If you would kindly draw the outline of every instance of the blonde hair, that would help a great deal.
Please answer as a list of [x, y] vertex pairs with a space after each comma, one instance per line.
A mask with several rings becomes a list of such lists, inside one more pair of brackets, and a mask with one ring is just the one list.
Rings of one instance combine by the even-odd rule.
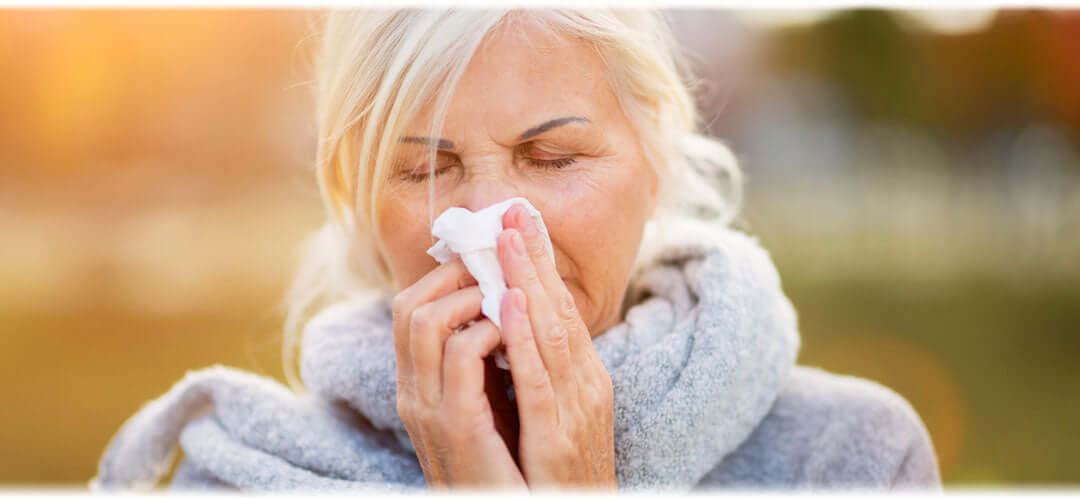
[[[687, 212], [699, 219], [725, 225], [736, 215], [741, 199], [741, 178], [733, 155], [723, 144], [698, 134], [700, 119], [690, 89], [694, 87], [663, 14], [650, 10], [472, 9], [369, 9], [330, 12], [325, 20], [314, 62], [317, 129], [316, 177], [328, 219], [303, 245], [300, 265], [285, 300], [287, 311], [283, 351], [286, 378], [293, 389], [303, 389], [295, 370], [302, 325], [315, 312], [335, 302], [358, 299], [392, 291], [388, 267], [376, 248], [376, 195], [384, 186], [399, 136], [427, 103], [437, 103], [429, 137], [439, 137], [450, 95], [476, 50], [495, 28], [530, 21], [552, 33], [579, 40], [593, 48], [608, 68], [609, 83], [641, 142], [647, 160], [656, 170], [660, 184], [659, 206], [653, 220]], [[642, 247], [644, 251], [650, 232], [664, 225], [650, 223]], [[435, 164], [435, 148], [430, 148], [431, 164]], [[638, 263], [650, 252], [640, 251]]]

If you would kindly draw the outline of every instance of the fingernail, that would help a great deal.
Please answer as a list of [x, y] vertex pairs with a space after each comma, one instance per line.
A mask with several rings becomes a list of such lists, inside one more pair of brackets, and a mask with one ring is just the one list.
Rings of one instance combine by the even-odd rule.
[[517, 255], [521, 256], [525, 256], [525, 250], [522, 238], [519, 232], [516, 231], [512, 233], [511, 240], [511, 245], [512, 249]]

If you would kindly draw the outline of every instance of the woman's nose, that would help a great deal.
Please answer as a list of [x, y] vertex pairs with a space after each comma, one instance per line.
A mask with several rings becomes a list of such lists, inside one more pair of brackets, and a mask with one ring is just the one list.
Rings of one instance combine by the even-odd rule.
[[506, 199], [522, 195], [518, 187], [503, 175], [494, 173], [485, 173], [481, 175], [471, 175], [462, 186], [454, 205], [464, 207], [473, 212], [487, 207]]

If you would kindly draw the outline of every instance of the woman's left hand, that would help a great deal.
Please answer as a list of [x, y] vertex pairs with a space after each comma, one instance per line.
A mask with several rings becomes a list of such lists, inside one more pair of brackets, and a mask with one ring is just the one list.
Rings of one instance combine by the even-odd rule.
[[563, 486], [616, 490], [613, 429], [613, 389], [611, 379], [593, 346], [591, 336], [576, 307], [573, 297], [557, 272], [548, 253], [543, 236], [523, 208], [516, 204], [503, 217], [504, 230], [498, 240], [498, 255], [509, 287], [500, 310], [502, 338], [509, 358], [520, 422], [519, 457], [521, 470], [530, 488], [549, 488]]

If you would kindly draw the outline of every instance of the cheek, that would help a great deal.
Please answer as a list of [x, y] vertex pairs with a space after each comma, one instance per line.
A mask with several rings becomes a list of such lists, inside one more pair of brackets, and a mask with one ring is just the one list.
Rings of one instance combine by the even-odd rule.
[[397, 289], [409, 286], [438, 264], [426, 252], [432, 242], [427, 221], [428, 216], [426, 204], [414, 202], [401, 197], [385, 196], [378, 201], [379, 211], [379, 231], [378, 236], [379, 250], [386, 261]]
[[565, 270], [560, 262], [560, 271], [566, 276], [574, 279], [581, 290], [571, 287], [584, 319], [590, 325], [607, 320], [606, 316], [617, 312], [622, 300], [630, 268], [637, 254], [647, 214], [648, 200], [648, 184], [643, 182], [644, 174], [624, 165], [614, 165], [609, 168], [595, 170], [572, 184], [572, 188], [549, 199], [546, 221], [557, 249], [564, 253], [569, 263]]
[[567, 251], [577, 250], [597, 260], [595, 267], [604, 268], [617, 262], [603, 262], [613, 257], [636, 253], [636, 244], [645, 221], [648, 202], [647, 184], [642, 181], [643, 177], [637, 170], [626, 165], [609, 165], [582, 174], [565, 193], [554, 198], [560, 201], [557, 211], [559, 216], [558, 233], [564, 235]]

